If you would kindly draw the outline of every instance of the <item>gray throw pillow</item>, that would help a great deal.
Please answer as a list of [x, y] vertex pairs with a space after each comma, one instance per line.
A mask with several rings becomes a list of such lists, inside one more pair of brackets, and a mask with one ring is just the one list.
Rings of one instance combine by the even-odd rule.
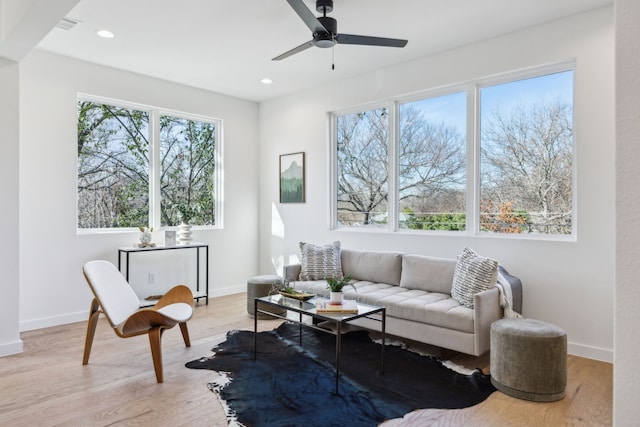
[[497, 276], [498, 262], [492, 259], [481, 256], [466, 246], [459, 257], [456, 265], [453, 280], [451, 295], [454, 300], [468, 308], [474, 308], [474, 295], [495, 286]]
[[306, 281], [311, 280], [322, 280], [328, 277], [342, 278], [342, 272], [340, 246], [340, 242], [336, 241], [331, 244], [320, 246], [304, 242], [300, 242], [301, 258], [301, 271], [299, 276], [300, 280]]

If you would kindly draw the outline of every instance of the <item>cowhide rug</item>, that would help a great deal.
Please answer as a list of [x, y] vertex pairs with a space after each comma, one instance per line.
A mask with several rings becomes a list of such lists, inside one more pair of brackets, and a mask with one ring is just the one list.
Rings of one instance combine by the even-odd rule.
[[303, 328], [302, 348], [299, 344], [299, 327], [291, 323], [284, 323], [273, 331], [258, 333], [258, 353], [255, 361], [253, 351], [253, 331], [229, 331], [226, 340], [213, 349], [214, 355], [186, 363], [187, 368], [214, 370], [222, 375], [208, 387], [217, 393], [227, 412], [229, 425], [278, 427], [291, 426], [325, 427], [334, 426], [375, 426], [387, 419], [399, 418], [409, 412], [423, 408], [438, 408], [457, 409], [474, 405], [486, 399], [495, 389], [490, 382], [490, 378], [478, 370], [469, 375], [460, 374], [444, 366], [440, 360], [430, 356], [423, 356], [395, 345], [385, 346], [385, 372], [380, 374], [380, 343], [373, 342], [366, 331], [361, 330], [343, 334], [341, 351], [339, 394], [335, 395], [335, 336], [308, 328]]

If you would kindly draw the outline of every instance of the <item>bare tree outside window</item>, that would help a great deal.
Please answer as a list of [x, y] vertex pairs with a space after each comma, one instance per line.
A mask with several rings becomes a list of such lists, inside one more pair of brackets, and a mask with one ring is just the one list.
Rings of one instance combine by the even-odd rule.
[[487, 94], [491, 101], [483, 104], [481, 115], [481, 214], [480, 223], [483, 231], [513, 233], [572, 234], [573, 125], [572, 95], [573, 71], [559, 73], [511, 83], [506, 85], [526, 85], [534, 89], [537, 84], [548, 90], [532, 91], [526, 99], [517, 99], [510, 103], [505, 101], [505, 87], [496, 86], [483, 89], [481, 95]]
[[[382, 108], [335, 116], [336, 168], [336, 199], [337, 227], [370, 227], [391, 229], [465, 231], [507, 234], [571, 235], [573, 231], [574, 200], [573, 177], [573, 90], [574, 72], [570, 65], [560, 71], [541, 73], [534, 77], [485, 86], [468, 82], [466, 91], [398, 103], [395, 120], [397, 132], [391, 133], [389, 111]], [[389, 224], [389, 212], [397, 212], [397, 224]], [[397, 183], [397, 192], [389, 193], [390, 183]], [[478, 152], [480, 160], [469, 165], [466, 158], [476, 158]], [[474, 149], [473, 157], [467, 154], [467, 144]], [[475, 189], [471, 198], [467, 193], [467, 187]], [[467, 100], [473, 100], [473, 108], [467, 108]], [[474, 206], [467, 206], [467, 200], [474, 200]], [[469, 111], [474, 111], [474, 117], [468, 117]], [[390, 178], [390, 170], [398, 174]]]
[[338, 116], [336, 121], [337, 139], [337, 219], [339, 224], [343, 226], [375, 227], [377, 225], [386, 223], [387, 215], [388, 191], [388, 112], [386, 108], [380, 108], [349, 115]]
[[399, 109], [399, 155], [398, 176], [399, 228], [427, 230], [441, 230], [460, 231], [466, 229], [465, 197], [466, 173], [466, 138], [465, 134], [466, 116], [466, 93], [456, 93], [402, 104]]

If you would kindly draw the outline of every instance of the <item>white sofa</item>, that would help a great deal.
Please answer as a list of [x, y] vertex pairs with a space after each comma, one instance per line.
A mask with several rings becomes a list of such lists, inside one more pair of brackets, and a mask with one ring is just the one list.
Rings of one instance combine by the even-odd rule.
[[[451, 297], [453, 280], [457, 259], [429, 257], [395, 252], [362, 251], [342, 249], [340, 255], [342, 274], [351, 276], [355, 290], [348, 286], [344, 288], [345, 298], [386, 308], [386, 331], [390, 334], [477, 356], [489, 351], [491, 322], [503, 318], [504, 299], [498, 287], [494, 286], [473, 295], [473, 308], [468, 308]], [[284, 278], [292, 282], [297, 290], [328, 296], [325, 280], [300, 280], [301, 264], [285, 266]], [[512, 309], [521, 313], [522, 302], [521, 281], [499, 266], [500, 280], [509, 287], [512, 294]], [[360, 319], [359, 324], [377, 329], [377, 321]]]

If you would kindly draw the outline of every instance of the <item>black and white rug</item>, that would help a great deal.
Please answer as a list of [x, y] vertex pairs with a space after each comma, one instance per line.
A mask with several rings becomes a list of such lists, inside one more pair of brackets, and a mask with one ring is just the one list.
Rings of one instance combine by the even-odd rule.
[[214, 348], [214, 355], [186, 363], [187, 368], [214, 370], [221, 374], [217, 381], [208, 385], [216, 393], [227, 411], [229, 425], [282, 427], [287, 426], [375, 426], [387, 419], [399, 418], [414, 410], [428, 408], [457, 409], [472, 406], [485, 400], [495, 389], [490, 382], [490, 377], [476, 371], [469, 375], [460, 374], [444, 366], [440, 360], [430, 356], [423, 356], [394, 345], [385, 346], [385, 372], [380, 374], [380, 344], [372, 341], [366, 331], [354, 331], [342, 336], [339, 394], [335, 395], [335, 339], [333, 335], [303, 327], [302, 348], [298, 344], [299, 327], [294, 324], [284, 323], [273, 331], [258, 333], [258, 353], [255, 362], [253, 352], [253, 331], [229, 331], [225, 341]]

